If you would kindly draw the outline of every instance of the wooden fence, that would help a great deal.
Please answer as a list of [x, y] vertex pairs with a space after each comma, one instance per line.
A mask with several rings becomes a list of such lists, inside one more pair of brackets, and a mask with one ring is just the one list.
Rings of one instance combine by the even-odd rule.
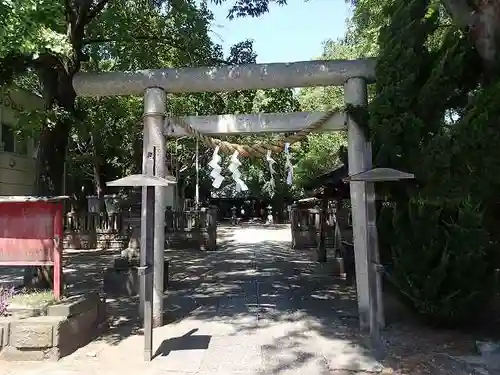
[[183, 248], [189, 248], [205, 250], [216, 250], [217, 220], [217, 207], [210, 207], [199, 210], [179, 211], [173, 211], [167, 207], [165, 222], [165, 236], [168, 248], [176, 249]]
[[[333, 274], [341, 275], [352, 278], [354, 274], [354, 255], [352, 241], [352, 225], [350, 213], [350, 205], [344, 201], [334, 206], [330, 206], [327, 211], [325, 230], [325, 248], [329, 254], [327, 258], [334, 261], [334, 265]], [[292, 248], [297, 249], [318, 249], [320, 240], [321, 222], [321, 208], [317, 207], [311, 208], [303, 208], [293, 205], [290, 212], [290, 217], [292, 240]]]
[[[292, 247], [295, 249], [306, 249], [315, 248], [319, 245], [320, 227], [320, 216], [321, 208], [317, 207], [311, 208], [303, 208], [293, 205], [290, 212], [290, 220], [292, 235]], [[339, 247], [339, 242], [342, 241], [352, 243], [352, 226], [350, 212], [350, 206], [343, 202], [336, 208], [332, 206], [328, 208], [326, 222], [326, 231], [325, 235], [327, 248], [332, 248]], [[338, 224], [338, 232], [336, 235], [336, 224]]]
[[[297, 249], [306, 249], [317, 248], [319, 243], [320, 225], [320, 208], [300, 208], [292, 207], [290, 214], [290, 220], [292, 235], [292, 248]], [[326, 246], [331, 249], [334, 245], [335, 229], [333, 218], [334, 212], [328, 209], [328, 213], [326, 229]]]
[[[127, 247], [133, 228], [140, 228], [140, 211], [132, 211], [113, 214], [101, 213], [82, 213], [70, 212], [66, 214], [64, 222], [64, 249], [123, 249]], [[165, 214], [165, 232], [166, 248], [176, 249], [181, 248], [187, 248], [213, 250], [216, 246], [216, 208], [210, 207], [195, 211], [173, 211], [167, 207]]]
[[126, 213], [109, 214], [103, 213], [90, 213], [86, 212], [82, 213], [73, 212], [69, 212], [65, 215], [64, 222], [64, 238], [63, 245], [65, 249], [82, 249], [86, 250], [95, 249], [122, 249], [127, 246], [129, 231], [125, 224]]

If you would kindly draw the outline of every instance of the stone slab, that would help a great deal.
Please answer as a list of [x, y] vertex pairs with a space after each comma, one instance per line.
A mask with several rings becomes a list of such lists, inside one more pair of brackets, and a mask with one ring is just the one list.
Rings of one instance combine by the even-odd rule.
[[8, 345], [17, 348], [48, 348], [53, 346], [53, 326], [60, 322], [48, 319], [42, 319], [43, 317], [32, 317], [34, 318], [29, 318], [18, 321], [12, 321], [10, 325], [10, 331]]
[[442, 368], [446, 368], [450, 370], [454, 375], [494, 375], [499, 373], [489, 369], [483, 364], [473, 361], [473, 363], [469, 363], [463, 360], [465, 358], [451, 356], [443, 353], [436, 356], [433, 360], [431, 364], [431, 372], [434, 368], [436, 372], [441, 371]]
[[60, 358], [59, 349], [54, 347], [48, 348], [38, 348], [22, 349], [14, 347], [9, 345], [0, 350], [0, 360], [11, 361], [40, 361], [51, 360], [55, 361]]
[[[60, 348], [61, 356], [65, 356], [73, 352], [80, 347], [85, 345], [101, 333], [103, 326], [101, 323], [101, 318], [99, 315], [99, 306], [95, 306], [94, 308], [76, 316], [63, 321], [58, 327], [54, 327], [54, 343]], [[58, 330], [56, 334], [56, 329]]]
[[89, 310], [100, 303], [100, 297], [98, 293], [88, 293], [90, 294], [72, 296], [66, 299], [61, 302], [47, 307], [47, 315], [52, 316], [58, 316], [69, 317], [77, 315], [85, 311]]
[[47, 310], [48, 304], [43, 306], [31, 307], [13, 304], [11, 303], [8, 308], [10, 315], [11, 316], [18, 319], [41, 316], [47, 315]]
[[79, 314], [67, 318], [63, 316], [45, 316], [17, 319], [10, 317], [0, 319], [0, 326], [3, 330], [0, 338], [3, 342], [3, 348], [0, 352], [0, 358], [10, 361], [39, 361], [58, 358], [71, 353], [80, 347], [86, 344], [101, 332], [104, 327], [105, 316], [105, 303], [97, 298], [97, 303], [87, 310]]

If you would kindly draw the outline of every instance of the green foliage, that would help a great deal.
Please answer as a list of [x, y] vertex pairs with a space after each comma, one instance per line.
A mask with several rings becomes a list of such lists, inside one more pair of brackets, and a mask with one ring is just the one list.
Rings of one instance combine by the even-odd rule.
[[390, 20], [390, 15], [386, 10], [393, 2], [393, 0], [378, 1], [368, 0], [350, 0], [349, 2], [355, 6], [352, 17], [349, 21], [346, 39], [349, 44], [356, 46], [360, 56], [371, 57], [376, 57], [379, 53], [379, 45], [377, 41], [380, 29], [387, 25]]
[[392, 261], [390, 279], [413, 308], [431, 322], [438, 324], [461, 324], [476, 312], [475, 306], [488, 302], [492, 292], [494, 264], [492, 255], [497, 248], [495, 233], [499, 221], [492, 216], [495, 193], [499, 187], [500, 158], [494, 148], [500, 137], [496, 119], [498, 115], [498, 85], [481, 87], [479, 70], [472, 67], [479, 65], [476, 52], [470, 43], [455, 27], [449, 26], [444, 30], [439, 26], [448, 21], [434, 2], [425, 0], [390, 1], [387, 11], [390, 18], [386, 26], [380, 28], [376, 94], [369, 106], [369, 123], [376, 156], [375, 164], [415, 173], [418, 183], [411, 188], [395, 184], [378, 185], [395, 205], [395, 209], [383, 208], [378, 219], [381, 249], [389, 250], [381, 256]]
[[486, 304], [493, 288], [493, 265], [491, 261], [491, 246], [489, 232], [483, 227], [483, 212], [480, 205], [467, 199], [457, 204], [433, 204], [429, 202], [415, 200], [405, 207], [385, 208], [381, 212], [382, 223], [390, 223], [385, 229], [391, 232], [393, 269], [390, 279], [409, 304], [423, 317], [434, 325], [455, 325], [462, 324], [479, 311], [477, 307]]
[[[304, 88], [299, 91], [299, 100], [303, 111], [327, 111], [333, 108], [342, 108], [344, 104], [343, 86], [330, 86], [328, 87], [322, 87]], [[323, 52], [319, 59], [333, 60], [336, 59], [354, 59], [359, 57], [358, 46], [349, 44], [342, 40], [326, 40], [323, 45]]]
[[[337, 132], [333, 133], [318, 133], [308, 136], [306, 140], [297, 144], [292, 148], [294, 157], [294, 178], [295, 182], [299, 187], [306, 186], [320, 175], [330, 171], [341, 163], [339, 156], [339, 151], [341, 147], [347, 145], [347, 137], [345, 132]], [[343, 89], [340, 85], [331, 87], [317, 88], [305, 88], [300, 90], [298, 97], [302, 111], [328, 111], [338, 107], [338, 111], [345, 110]], [[352, 59], [357, 57], [357, 46], [340, 41], [327, 40], [323, 46], [323, 53], [319, 59]]]
[[347, 144], [347, 137], [344, 131], [336, 133], [323, 133], [313, 134], [308, 137], [306, 142], [302, 142], [296, 145], [292, 149], [295, 160], [294, 176], [295, 182], [298, 186], [307, 186], [310, 182], [315, 180], [321, 174], [328, 172], [341, 163], [339, 155], [340, 148]]
[[[279, 5], [286, 5], [288, 0], [235, 0], [229, 12], [228, 17], [230, 19], [237, 17], [258, 17], [268, 12], [269, 12], [269, 7], [272, 3]], [[222, 4], [228, 0], [211, 0], [217, 4]]]
[[71, 46], [67, 38], [64, 19], [64, 8], [61, 1], [41, 0], [4, 0], [0, 2], [0, 42], [0, 59], [12, 54], [29, 55], [36, 58], [41, 54], [49, 51], [55, 54], [60, 55], [69, 56], [72, 50]]
[[377, 90], [376, 95], [370, 106], [370, 118], [374, 144], [375, 163], [381, 165], [403, 170], [407, 170], [414, 165], [416, 160], [422, 159], [420, 140], [425, 131], [427, 123], [423, 122], [415, 108], [414, 104], [418, 99], [420, 89], [427, 78], [432, 61], [428, 51], [424, 46], [427, 36], [435, 28], [434, 19], [424, 19], [427, 12], [427, 4], [425, 0], [414, 0], [409, 3], [397, 2], [394, 6], [394, 11], [391, 24], [380, 32], [379, 42], [381, 48], [376, 71], [377, 75]]

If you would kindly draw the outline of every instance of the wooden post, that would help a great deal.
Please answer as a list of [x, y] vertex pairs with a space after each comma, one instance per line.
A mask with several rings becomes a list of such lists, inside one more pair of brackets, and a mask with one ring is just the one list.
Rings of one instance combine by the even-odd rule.
[[324, 196], [322, 199], [320, 208], [319, 209], [319, 239], [317, 249], [317, 262], [327, 262], [326, 241], [326, 224], [328, 212], [328, 199]]
[[308, 225], [308, 234], [309, 246], [317, 248], [319, 241], [318, 237], [320, 226], [320, 207], [317, 205], [315, 205], [314, 208], [308, 209], [307, 213], [308, 213], [307, 219]]
[[292, 204], [290, 208], [289, 218], [290, 222], [292, 241], [291, 245], [292, 249], [297, 249], [298, 247], [297, 240], [298, 234], [299, 236], [298, 227], [299, 227], [298, 222], [298, 208], [296, 204]]
[[333, 213], [334, 231], [334, 245], [336, 257], [344, 257], [344, 253], [343, 250], [341, 233], [339, 225], [339, 214], [341, 205], [339, 200], [337, 199], [335, 202], [335, 212]]
[[[153, 292], [154, 288], [153, 283], [154, 269], [155, 265], [154, 242], [156, 228], [155, 227], [155, 214], [156, 198], [155, 187], [163, 186], [164, 187], [177, 182], [172, 179], [168, 180], [166, 179], [144, 174], [132, 175], [113, 181], [107, 183], [108, 186], [140, 186], [145, 188], [145, 198], [146, 204], [142, 206], [142, 214], [145, 221], [141, 228], [142, 230], [140, 261], [140, 265], [138, 269], [140, 277], [140, 288], [141, 300], [144, 310], [142, 315], [144, 320], [144, 359], [149, 362], [152, 358], [152, 342], [154, 318], [154, 296]], [[153, 147], [153, 156], [156, 151]]]
[[175, 241], [174, 218], [174, 213], [171, 206], [167, 206], [165, 212], [165, 238], [166, 246], [170, 248], [171, 246], [172, 241]]
[[62, 293], [63, 288], [62, 281], [62, 261], [63, 241], [64, 237], [63, 218], [63, 203], [52, 203], [54, 207], [54, 247], [53, 251], [54, 257], [54, 266], [53, 275], [54, 279], [53, 284], [54, 292], [54, 296], [56, 300], [60, 300]]
[[151, 186], [146, 186], [146, 226], [145, 234], [141, 243], [140, 267], [141, 275], [141, 291], [144, 297], [144, 315], [143, 319], [144, 329], [144, 361], [151, 361], [152, 357], [153, 334], [154, 318], [154, 281], [153, 279], [155, 266], [154, 251], [155, 222], [155, 187]]
[[165, 227], [169, 232], [174, 230], [174, 212], [171, 206], [167, 206], [165, 210]]
[[[165, 178], [166, 174], [165, 155], [165, 139], [163, 132], [165, 118], [166, 98], [166, 94], [162, 89], [156, 88], [147, 88], [144, 94], [144, 132], [143, 155], [143, 174]], [[156, 185], [154, 202], [155, 204], [155, 213], [154, 260], [155, 265], [154, 270], [153, 319], [154, 327], [162, 326], [163, 321], [164, 274], [165, 221], [165, 187]], [[147, 231], [147, 218], [144, 208], [147, 204], [147, 188], [143, 186], [141, 225], [141, 238], [145, 238]]]
[[217, 239], [216, 241], [217, 233], [217, 207], [215, 206], [210, 206], [208, 210], [207, 211], [207, 227], [208, 243], [206, 247], [207, 250], [212, 250], [210, 251], [216, 250], [217, 244]]
[[[373, 272], [369, 275], [371, 276], [370, 287], [372, 288], [371, 293], [374, 299], [373, 309], [376, 316], [372, 318], [377, 321], [372, 323], [378, 326], [377, 330], [385, 328], [385, 318], [383, 298], [382, 279], [382, 270], [380, 266], [380, 257], [378, 243], [378, 234], [376, 222], [376, 199], [375, 182], [367, 182], [366, 186], [367, 196], [366, 194], [367, 204], [367, 219], [369, 240], [370, 258], [370, 265]], [[367, 142], [366, 146], [367, 148], [366, 157], [368, 158], [367, 165], [372, 169], [372, 154], [371, 143]]]

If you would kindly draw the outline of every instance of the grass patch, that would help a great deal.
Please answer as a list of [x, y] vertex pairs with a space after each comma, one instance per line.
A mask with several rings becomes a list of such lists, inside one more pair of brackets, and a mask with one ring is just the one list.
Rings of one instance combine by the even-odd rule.
[[33, 307], [46, 306], [51, 305], [56, 303], [56, 300], [54, 296], [53, 291], [48, 291], [42, 290], [38, 291], [30, 290], [23, 290], [18, 292], [13, 296], [9, 299], [9, 303], [22, 306]]

